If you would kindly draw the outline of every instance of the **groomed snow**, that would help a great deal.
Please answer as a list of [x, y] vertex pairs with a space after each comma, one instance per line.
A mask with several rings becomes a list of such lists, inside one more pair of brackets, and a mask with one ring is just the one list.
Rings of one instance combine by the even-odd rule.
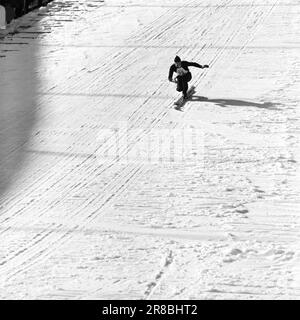
[[[0, 299], [300, 299], [299, 142], [300, 62], [300, 4], [298, 0], [164, 0], [52, 1], [48, 6], [30, 13], [14, 24], [19, 32], [0, 38], [0, 227]], [[168, 69], [176, 54], [187, 60], [210, 65], [209, 69], [192, 69], [196, 94], [180, 111], [174, 110], [173, 103], [178, 96], [173, 84], [167, 81]]]

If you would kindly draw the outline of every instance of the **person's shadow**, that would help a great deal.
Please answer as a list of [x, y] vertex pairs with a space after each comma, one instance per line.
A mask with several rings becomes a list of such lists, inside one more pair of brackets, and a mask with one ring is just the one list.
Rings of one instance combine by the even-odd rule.
[[221, 107], [237, 106], [252, 107], [261, 108], [271, 110], [280, 110], [279, 107], [282, 104], [278, 103], [267, 102], [259, 103], [241, 100], [229, 99], [225, 99], [219, 98], [221, 99], [210, 99], [206, 97], [193, 95], [187, 100], [194, 102], [210, 102], [215, 104]]

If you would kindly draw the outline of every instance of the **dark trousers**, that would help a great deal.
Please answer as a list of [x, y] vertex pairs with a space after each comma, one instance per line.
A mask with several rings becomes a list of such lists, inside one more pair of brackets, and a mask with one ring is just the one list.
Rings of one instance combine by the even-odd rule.
[[177, 76], [177, 88], [176, 90], [180, 92], [182, 91], [184, 96], [186, 94], [188, 90], [188, 83], [192, 78], [192, 76], [190, 72], [189, 72], [186, 74], [181, 76]]

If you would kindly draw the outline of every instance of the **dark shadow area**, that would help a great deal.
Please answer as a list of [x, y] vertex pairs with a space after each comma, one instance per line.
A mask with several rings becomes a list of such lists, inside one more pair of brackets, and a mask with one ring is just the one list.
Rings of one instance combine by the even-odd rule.
[[215, 99], [210, 99], [206, 97], [193, 95], [189, 100], [189, 101], [196, 102], [208, 102], [213, 103], [221, 107], [230, 107], [234, 106], [243, 107], [253, 107], [266, 109], [271, 110], [280, 110], [279, 106], [283, 106], [279, 103], [266, 102], [260, 103], [252, 102], [243, 100], [229, 99], [221, 99], [223, 98]]
[[36, 120], [37, 90], [36, 91], [38, 81], [37, 74], [37, 58], [39, 42], [15, 41], [20, 33], [34, 34], [40, 31], [29, 31], [33, 24], [29, 22], [29, 18], [19, 24], [14, 25], [13, 21], [30, 11], [38, 7], [46, 5], [53, 0], [0, 0], [1, 11], [0, 48], [0, 157], [0, 196], [16, 183], [17, 177], [23, 170], [26, 154], [25, 149], [30, 138]]
[[30, 138], [36, 119], [37, 93], [37, 85], [38, 81], [36, 71], [36, 64], [37, 59], [36, 55], [38, 51], [37, 44], [32, 43], [30, 47], [25, 47], [17, 46], [18, 50], [12, 55], [8, 51], [4, 57], [0, 59], [0, 160], [0, 196], [16, 183], [18, 175], [22, 172], [26, 155], [25, 149]]
[[10, 23], [11, 19], [18, 18], [27, 13], [37, 8], [43, 6], [45, 6], [50, 2], [54, 0], [0, 0], [0, 5], [4, 6], [6, 10], [7, 20], [9, 21], [6, 23]]

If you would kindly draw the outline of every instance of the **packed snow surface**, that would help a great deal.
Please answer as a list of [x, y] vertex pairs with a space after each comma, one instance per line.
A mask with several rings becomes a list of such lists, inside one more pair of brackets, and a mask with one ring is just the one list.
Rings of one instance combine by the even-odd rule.
[[[300, 61], [300, 2], [296, 0], [114, 0], [52, 1], [47, 7], [30, 13], [13, 23], [0, 38], [0, 258], [0, 299], [300, 299], [299, 145]], [[210, 69], [191, 68], [196, 94], [179, 110], [174, 110], [173, 102], [180, 97], [173, 84], [167, 81], [168, 71], [176, 54], [186, 60], [210, 65]]]

